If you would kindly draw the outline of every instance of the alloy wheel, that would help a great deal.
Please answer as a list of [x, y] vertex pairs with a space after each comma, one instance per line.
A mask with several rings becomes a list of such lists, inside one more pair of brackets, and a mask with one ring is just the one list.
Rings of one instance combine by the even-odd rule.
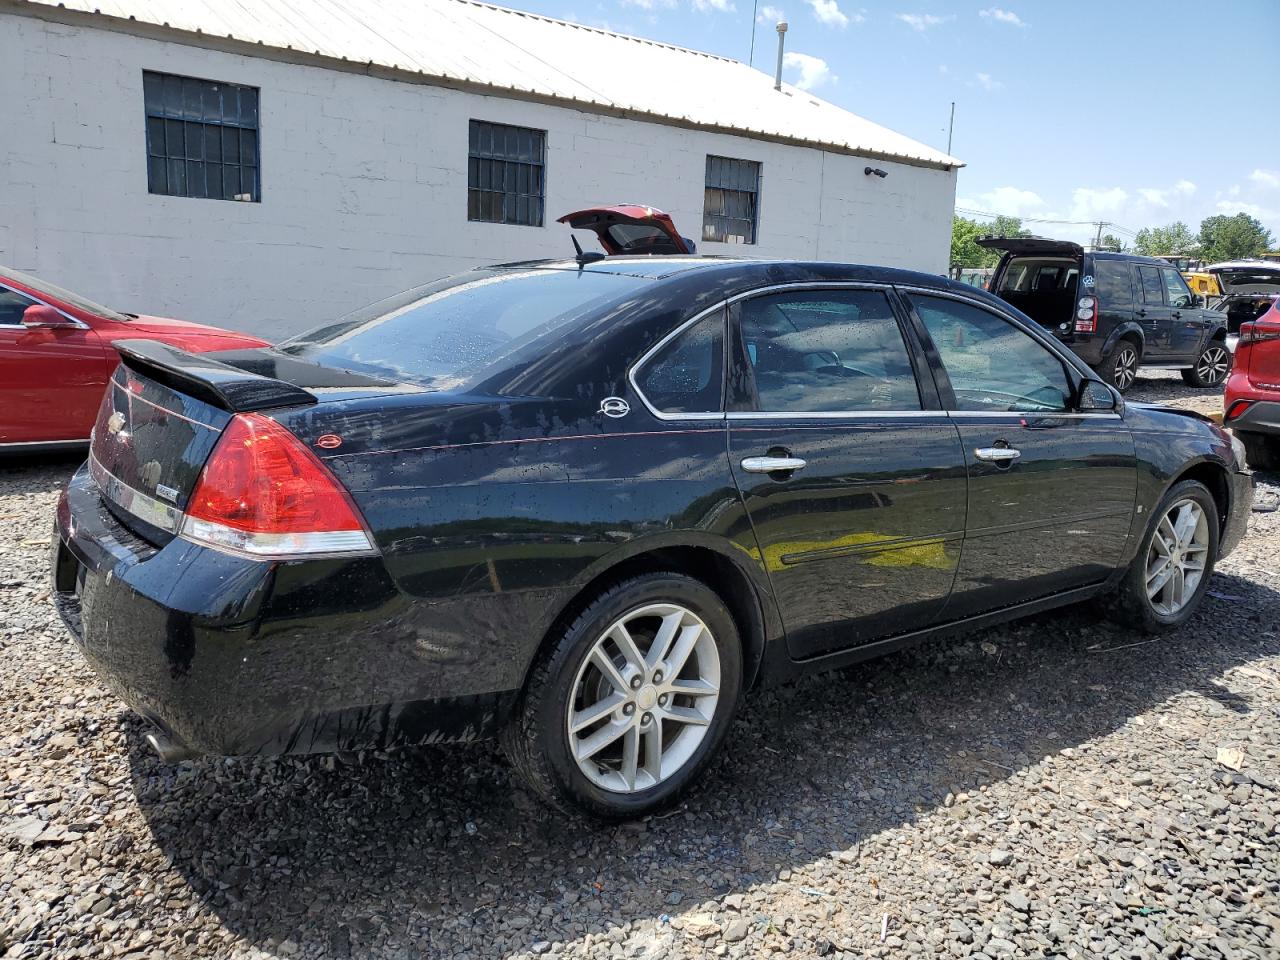
[[1116, 387], [1123, 392], [1129, 388], [1135, 380], [1138, 367], [1138, 357], [1136, 352], [1132, 347], [1122, 346], [1116, 358], [1114, 378]]
[[1201, 355], [1196, 366], [1197, 377], [1204, 383], [1211, 386], [1215, 386], [1224, 380], [1228, 372], [1230, 360], [1228, 352], [1224, 346], [1213, 345], [1207, 348]]
[[577, 673], [567, 704], [566, 729], [571, 753], [581, 772], [596, 786], [616, 793], [633, 793], [656, 786], [680, 770], [692, 758], [714, 718], [720, 692], [720, 657], [714, 636], [700, 617], [686, 607], [662, 602], [639, 607], [618, 619], [598, 638]]
[[1208, 557], [1210, 538], [1206, 513], [1197, 501], [1187, 498], [1173, 504], [1158, 523], [1148, 551], [1146, 566], [1146, 591], [1153, 610], [1162, 616], [1173, 616], [1180, 612], [1195, 595], [1203, 577]]

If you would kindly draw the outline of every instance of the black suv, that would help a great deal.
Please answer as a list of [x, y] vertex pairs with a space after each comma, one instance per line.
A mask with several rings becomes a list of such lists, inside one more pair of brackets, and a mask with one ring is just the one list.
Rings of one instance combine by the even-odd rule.
[[1132, 385], [1140, 366], [1180, 370], [1188, 385], [1213, 388], [1225, 382], [1232, 360], [1226, 344], [1226, 314], [1205, 308], [1177, 270], [1165, 261], [1131, 254], [1086, 251], [1078, 244], [1050, 239], [986, 237], [977, 241], [982, 247], [1004, 251], [988, 289], [1048, 329], [1122, 393]]

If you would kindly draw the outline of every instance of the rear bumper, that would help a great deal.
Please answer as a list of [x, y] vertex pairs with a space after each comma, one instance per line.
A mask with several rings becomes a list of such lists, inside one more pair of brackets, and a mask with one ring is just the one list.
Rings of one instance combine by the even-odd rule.
[[[428, 617], [395, 588], [378, 557], [274, 563], [243, 559], [176, 538], [160, 549], [136, 537], [108, 511], [86, 469], [81, 467], [58, 502], [52, 563], [55, 604], [89, 663], [113, 691], [179, 745], [203, 754], [244, 755], [377, 749], [414, 743], [465, 740], [492, 735], [508, 714], [518, 684], [490, 661], [442, 643], [432, 644], [421, 624]], [[432, 609], [433, 620], [457, 618], [458, 614]], [[471, 632], [472, 646], [483, 649], [482, 639]]]
[[1243, 401], [1252, 401], [1241, 411], [1224, 424], [1234, 431], [1274, 435], [1280, 435], [1280, 400], [1252, 400], [1247, 396], [1239, 396], [1228, 393], [1233, 405]]

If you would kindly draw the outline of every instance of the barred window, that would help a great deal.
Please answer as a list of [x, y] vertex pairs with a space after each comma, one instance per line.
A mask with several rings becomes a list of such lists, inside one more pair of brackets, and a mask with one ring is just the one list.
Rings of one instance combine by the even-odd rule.
[[756, 244], [758, 200], [761, 164], [757, 162], [708, 155], [706, 159], [703, 240], [723, 243]]
[[471, 120], [469, 134], [468, 220], [476, 221], [536, 226], [543, 226], [545, 147], [545, 131], [508, 125]]
[[258, 88], [153, 72], [143, 71], [148, 167], [148, 190], [153, 194], [256, 202], [260, 200], [258, 124]]

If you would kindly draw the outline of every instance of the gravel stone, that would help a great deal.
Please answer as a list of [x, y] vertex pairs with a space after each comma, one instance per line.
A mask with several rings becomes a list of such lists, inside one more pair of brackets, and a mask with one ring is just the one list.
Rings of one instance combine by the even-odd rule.
[[[709, 957], [973, 957], [1271, 958], [1280, 951], [1280, 511], [1253, 513], [1247, 540], [1217, 570], [1202, 610], [1181, 630], [1156, 640], [1118, 628], [1090, 604], [919, 647], [748, 698], [705, 785], [674, 812], [637, 824], [603, 828], [548, 812], [515, 787], [505, 762], [492, 743], [342, 756], [157, 762], [143, 740], [148, 727], [100, 684], [62, 628], [48, 596], [49, 533], [58, 487], [78, 464], [66, 459], [0, 465], [0, 938], [0, 956], [32, 960], [269, 960], [273, 957], [476, 960], [553, 956], [562, 960], [691, 960]], [[1176, 373], [1144, 372], [1128, 397], [1220, 411], [1221, 393], [1186, 388]], [[1257, 474], [1259, 501], [1280, 500], [1280, 474]]]

